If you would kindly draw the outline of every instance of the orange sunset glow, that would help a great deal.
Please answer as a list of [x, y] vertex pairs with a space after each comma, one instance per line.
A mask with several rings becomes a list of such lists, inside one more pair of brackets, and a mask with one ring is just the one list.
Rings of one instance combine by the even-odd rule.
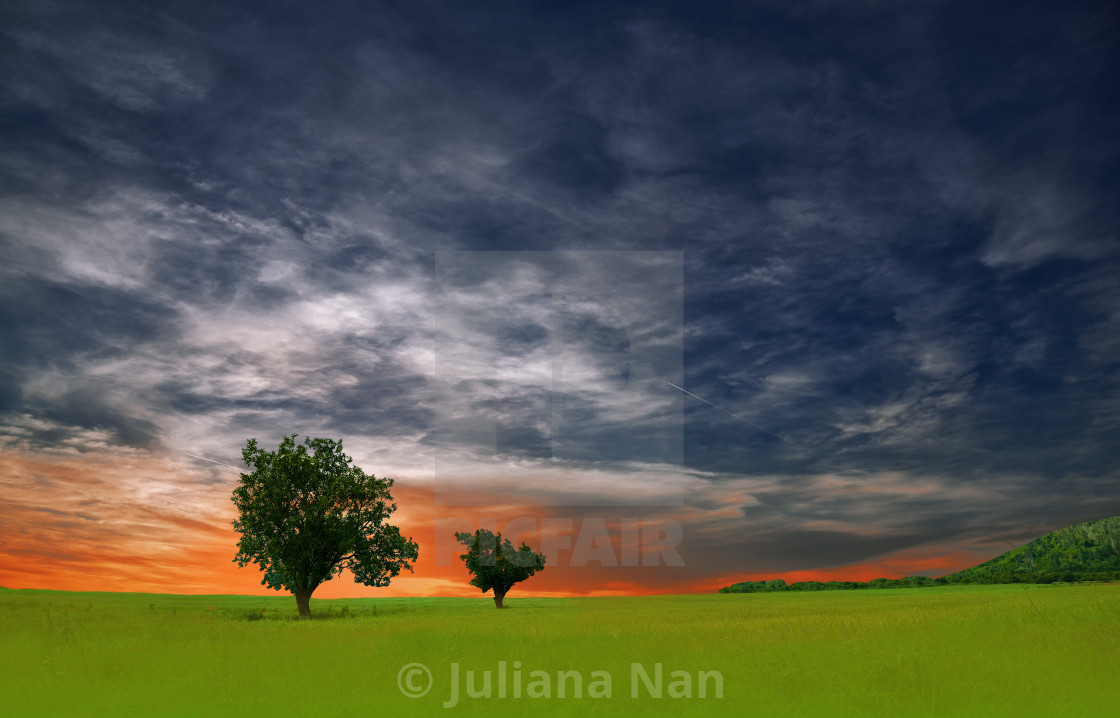
[[[236, 515], [228, 496], [237, 478], [234, 470], [218, 474], [223, 478], [201, 489], [195, 484], [184, 490], [182, 479], [210, 469], [183, 461], [117, 454], [32, 456], [9, 450], [0, 452], [0, 466], [6, 500], [0, 509], [0, 586], [19, 588], [206, 594], [223, 593], [267, 595], [275, 593], [262, 586], [255, 565], [239, 569], [232, 561], [237, 535], [229, 524]], [[805, 580], [867, 580], [878, 577], [894, 578], [912, 574], [941, 575], [970, 565], [999, 550], [996, 546], [899, 551], [865, 562], [803, 570], [713, 574], [699, 577], [679, 567], [659, 566], [616, 567], [596, 565], [570, 566], [570, 547], [549, 558], [548, 570], [516, 589], [527, 596], [589, 596], [711, 592], [734, 581], [781, 578], [789, 582]], [[556, 515], [555, 509], [529, 506], [453, 507], [437, 505], [433, 490], [397, 482], [392, 491], [399, 508], [394, 517], [405, 535], [414, 537], [421, 547], [413, 574], [405, 572], [384, 589], [355, 584], [347, 573], [319, 587], [316, 598], [375, 596], [478, 596], [457, 556], [459, 548], [450, 537], [453, 528], [469, 528], [472, 514], [503, 528], [514, 518]], [[621, 551], [618, 532], [611, 533], [615, 554]], [[528, 542], [539, 548], [541, 536], [525, 535]], [[448, 529], [437, 539], [434, 528], [442, 525]]]

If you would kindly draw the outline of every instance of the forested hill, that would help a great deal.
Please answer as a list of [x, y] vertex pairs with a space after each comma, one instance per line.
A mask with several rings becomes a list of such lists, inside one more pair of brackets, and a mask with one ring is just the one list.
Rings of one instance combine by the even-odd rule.
[[1027, 544], [981, 564], [944, 577], [949, 583], [1048, 583], [1056, 581], [1120, 580], [1120, 516], [1073, 525], [1051, 532]]
[[1088, 581], [1120, 581], [1120, 516], [1077, 524], [1051, 532], [1029, 543], [976, 566], [938, 578], [915, 576], [898, 579], [879, 578], [869, 582], [841, 581], [819, 582], [811, 581], [788, 584], [781, 580], [746, 581], [719, 589], [719, 593], [746, 593], [784, 591], [808, 591], [916, 587], [952, 584], [1042, 583]]

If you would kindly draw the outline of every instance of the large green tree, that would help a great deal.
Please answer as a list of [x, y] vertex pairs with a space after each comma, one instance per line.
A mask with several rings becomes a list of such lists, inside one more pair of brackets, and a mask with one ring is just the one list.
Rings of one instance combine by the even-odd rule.
[[385, 522], [397, 507], [389, 493], [394, 480], [367, 475], [344, 454], [341, 441], [307, 437], [302, 444], [296, 444], [296, 433], [282, 439], [278, 451], [266, 451], [257, 446], [256, 439], [249, 439], [242, 453], [245, 464], [254, 468], [251, 473], [242, 474], [231, 498], [240, 513], [232, 525], [241, 535], [235, 560], [241, 567], [256, 562], [264, 573], [261, 583], [275, 590], [288, 590], [295, 595], [300, 617], [310, 618], [310, 595], [323, 583], [349, 568], [356, 582], [371, 586], [385, 586], [404, 569], [411, 571], [419, 548], [413, 540], [402, 536], [398, 528]]
[[485, 529], [479, 529], [474, 533], [456, 532], [455, 538], [467, 547], [467, 552], [459, 556], [473, 576], [470, 582], [484, 593], [493, 589], [496, 608], [502, 609], [504, 597], [513, 585], [525, 580], [544, 568], [545, 555], [535, 552], [524, 542], [515, 550], [510, 541]]

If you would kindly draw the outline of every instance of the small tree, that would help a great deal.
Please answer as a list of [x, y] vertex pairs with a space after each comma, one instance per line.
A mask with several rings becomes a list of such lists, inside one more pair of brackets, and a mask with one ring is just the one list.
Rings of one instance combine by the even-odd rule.
[[342, 443], [328, 439], [307, 437], [301, 446], [296, 444], [294, 434], [283, 439], [277, 452], [260, 450], [255, 439], [249, 439], [242, 453], [244, 462], [254, 468], [250, 474], [241, 474], [239, 485], [233, 490], [232, 500], [240, 514], [232, 525], [241, 535], [235, 560], [241, 568], [253, 561], [265, 572], [261, 583], [275, 590], [288, 590], [295, 595], [300, 618], [310, 618], [309, 599], [318, 586], [349, 568], [356, 582], [371, 586], [386, 586], [403, 569], [412, 570], [412, 562], [418, 558], [418, 546], [412, 539], [401, 536], [398, 527], [383, 523], [396, 508], [389, 490], [394, 480], [365, 474], [342, 450]]
[[493, 589], [496, 608], [504, 608], [503, 599], [513, 585], [525, 580], [544, 568], [545, 560], [543, 553], [535, 553], [524, 541], [516, 551], [508, 539], [503, 540], [500, 533], [496, 535], [485, 529], [478, 529], [474, 534], [456, 532], [455, 538], [467, 547], [467, 552], [460, 557], [473, 577], [470, 582], [484, 593]]

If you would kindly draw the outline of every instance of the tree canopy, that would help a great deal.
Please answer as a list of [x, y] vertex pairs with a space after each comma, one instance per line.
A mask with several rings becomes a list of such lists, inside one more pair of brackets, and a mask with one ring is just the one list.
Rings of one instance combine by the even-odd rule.
[[242, 567], [255, 562], [263, 572], [262, 584], [276, 590], [288, 590], [295, 595], [300, 617], [310, 617], [309, 598], [319, 585], [349, 568], [356, 582], [371, 586], [385, 586], [404, 569], [410, 570], [418, 555], [418, 545], [410, 538], [402, 537], [398, 528], [385, 522], [397, 507], [391, 496], [392, 478], [378, 478], [353, 465], [351, 457], [344, 454], [341, 441], [307, 437], [302, 444], [296, 444], [297, 433], [283, 438], [277, 451], [263, 451], [251, 437], [242, 452], [244, 462], [254, 470], [242, 474], [231, 498], [240, 513], [233, 526], [241, 535], [234, 561]]
[[1120, 515], [1060, 528], [981, 564], [944, 577], [951, 583], [1040, 583], [1090, 581], [1114, 581], [1120, 578]]
[[473, 533], [456, 532], [455, 538], [467, 547], [467, 552], [460, 555], [472, 577], [470, 583], [485, 593], [493, 589], [496, 608], [502, 609], [504, 597], [513, 585], [525, 580], [544, 568], [545, 560], [543, 553], [535, 553], [524, 541], [516, 551], [508, 539], [503, 539], [501, 533], [495, 535], [487, 529], [479, 529]]

